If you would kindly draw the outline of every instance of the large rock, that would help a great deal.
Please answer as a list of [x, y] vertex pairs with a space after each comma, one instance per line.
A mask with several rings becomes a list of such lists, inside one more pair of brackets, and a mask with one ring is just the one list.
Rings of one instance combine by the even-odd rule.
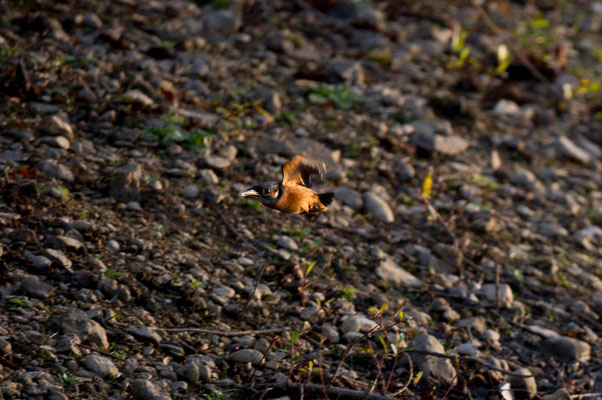
[[380, 265], [376, 269], [376, 273], [378, 277], [393, 284], [394, 285], [400, 287], [407, 287], [414, 288], [423, 286], [423, 282], [407, 271], [402, 268], [390, 258], [388, 257], [380, 262]]
[[61, 323], [62, 327], [66, 332], [70, 332], [78, 334], [83, 340], [97, 345], [104, 349], [109, 349], [109, 343], [105, 329], [98, 323], [90, 318], [87, 314], [77, 309], [71, 309]]
[[[415, 353], [411, 353], [412, 360], [418, 368], [421, 371], [427, 376], [431, 376], [444, 382], [449, 383], [455, 378], [456, 372], [450, 360], [445, 358], [436, 357], [424, 354]], [[411, 341], [410, 346], [411, 349], [437, 353], [445, 354], [445, 350], [442, 344], [433, 336], [424, 334], [416, 337]]]

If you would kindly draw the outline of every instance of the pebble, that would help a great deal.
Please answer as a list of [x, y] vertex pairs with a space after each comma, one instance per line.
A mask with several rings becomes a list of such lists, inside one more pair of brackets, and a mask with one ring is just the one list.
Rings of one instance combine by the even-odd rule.
[[387, 202], [377, 195], [371, 192], [367, 192], [363, 194], [364, 206], [365, 210], [376, 219], [381, 221], [390, 223], [394, 221], [394, 216], [392, 211]]
[[203, 184], [208, 185], [216, 185], [220, 182], [218, 177], [212, 169], [199, 169], [197, 173], [197, 175], [200, 179]]
[[45, 299], [51, 296], [56, 289], [55, 287], [44, 282], [40, 281], [36, 278], [26, 278], [21, 281], [21, 285], [23, 292], [27, 295], [40, 299]]
[[139, 90], [135, 89], [126, 92], [119, 96], [119, 100], [122, 102], [140, 105], [146, 107], [153, 106], [154, 102], [151, 98]]
[[116, 253], [120, 251], [120, 247], [119, 243], [115, 240], [113, 239], [111, 239], [107, 241], [106, 246], [108, 249], [114, 253]]
[[145, 327], [138, 328], [130, 327], [125, 330], [131, 334], [138, 339], [144, 341], [153, 343], [157, 346], [162, 340], [161, 335], [151, 328]]
[[242, 349], [232, 353], [229, 357], [229, 359], [235, 362], [244, 364], [249, 363], [255, 365], [260, 363], [263, 358], [263, 354], [255, 349]]
[[74, 140], [74, 134], [73, 129], [70, 124], [56, 115], [53, 115], [44, 117], [40, 123], [40, 130], [45, 133], [58, 136], [63, 136], [70, 140]]
[[514, 299], [512, 290], [510, 286], [506, 284], [500, 284], [498, 290], [496, 297], [496, 284], [487, 284], [483, 286], [483, 293], [486, 298], [490, 301], [495, 302], [499, 299], [500, 305], [506, 308], [510, 308], [512, 305]]
[[63, 268], [68, 269], [72, 267], [72, 262], [62, 251], [53, 249], [44, 249], [43, 252], [51, 261], [57, 264]]
[[587, 164], [591, 162], [592, 158], [590, 154], [586, 151], [578, 146], [573, 142], [565, 136], [560, 136], [557, 140], [557, 145], [561, 154], [569, 158], [582, 163]]
[[356, 191], [351, 189], [344, 186], [338, 186], [334, 191], [336, 200], [345, 204], [357, 211], [361, 210], [364, 206], [364, 202], [361, 194]]
[[223, 157], [214, 155], [209, 155], [211, 156], [202, 157], [200, 160], [201, 165], [213, 169], [220, 170], [224, 170], [231, 166], [231, 161]]
[[103, 378], [113, 378], [119, 376], [119, 370], [111, 360], [110, 358], [92, 354], [90, 354], [85, 357], [81, 361], [85, 368], [89, 370], [99, 376]]
[[50, 236], [48, 239], [48, 244], [52, 245], [52, 246], [67, 250], [78, 250], [84, 246], [82, 242], [76, 239], [66, 236]]
[[479, 351], [476, 345], [472, 343], [464, 343], [456, 347], [456, 351], [459, 355], [463, 355], [473, 357], [478, 357], [480, 352]]
[[381, 260], [379, 265], [375, 271], [378, 277], [393, 284], [395, 286], [399, 287], [418, 288], [424, 285], [423, 281], [421, 280], [402, 268], [390, 258], [386, 258], [385, 260]]
[[70, 182], [74, 180], [74, 176], [70, 169], [66, 166], [61, 164], [54, 160], [46, 160], [38, 164], [37, 168], [46, 173], [50, 178], [54, 178], [65, 181]]
[[295, 240], [292, 238], [288, 236], [282, 235], [284, 236], [280, 236], [276, 242], [276, 245], [287, 250], [294, 251], [298, 251], [299, 247]]
[[200, 192], [199, 188], [195, 185], [188, 185], [183, 189], [182, 193], [184, 197], [190, 199], [194, 199], [198, 196]]

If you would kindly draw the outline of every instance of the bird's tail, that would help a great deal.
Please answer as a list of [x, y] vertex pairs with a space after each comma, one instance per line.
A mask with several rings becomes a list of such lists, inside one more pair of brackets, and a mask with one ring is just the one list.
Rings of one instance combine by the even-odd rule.
[[332, 193], [326, 193], [318, 194], [320, 202], [325, 206], [329, 206], [332, 202], [334, 198], [335, 194], [331, 192]]

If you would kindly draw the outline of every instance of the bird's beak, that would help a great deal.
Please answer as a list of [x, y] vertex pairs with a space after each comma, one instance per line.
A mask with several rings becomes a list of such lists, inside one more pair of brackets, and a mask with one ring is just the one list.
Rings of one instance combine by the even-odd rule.
[[256, 190], [252, 189], [250, 189], [246, 191], [241, 193], [240, 196], [242, 197], [259, 196], [259, 194]]

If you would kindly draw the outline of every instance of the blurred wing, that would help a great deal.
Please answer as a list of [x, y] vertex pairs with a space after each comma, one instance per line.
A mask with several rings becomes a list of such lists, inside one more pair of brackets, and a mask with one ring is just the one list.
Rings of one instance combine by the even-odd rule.
[[305, 186], [309, 188], [312, 184], [311, 179], [311, 175], [318, 175], [321, 181], [322, 179], [323, 181], [326, 170], [326, 166], [324, 162], [318, 160], [306, 159], [301, 156], [295, 156], [294, 158], [286, 163], [282, 167], [282, 184], [285, 185], [294, 185], [293, 184]]

